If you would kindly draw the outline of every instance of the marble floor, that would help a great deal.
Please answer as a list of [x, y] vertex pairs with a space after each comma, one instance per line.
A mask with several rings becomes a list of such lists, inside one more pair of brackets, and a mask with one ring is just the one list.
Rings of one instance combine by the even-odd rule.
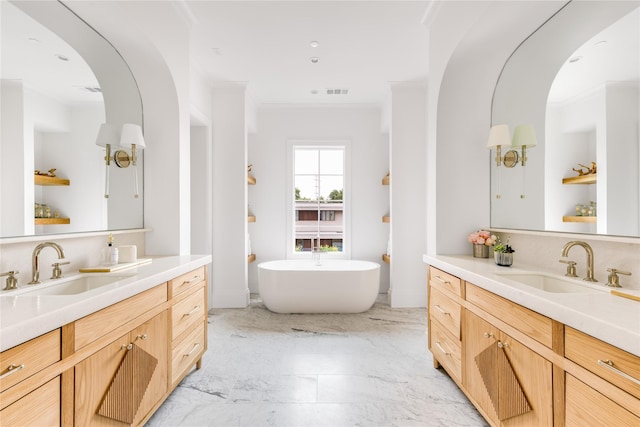
[[427, 349], [425, 309], [391, 309], [382, 297], [367, 313], [335, 315], [286, 315], [270, 313], [256, 297], [248, 308], [211, 310], [209, 318], [209, 350], [204, 356], [202, 369], [191, 372], [148, 422], [149, 427], [174, 426], [301, 426], [485, 426], [484, 420], [444, 372], [433, 368], [431, 356]]

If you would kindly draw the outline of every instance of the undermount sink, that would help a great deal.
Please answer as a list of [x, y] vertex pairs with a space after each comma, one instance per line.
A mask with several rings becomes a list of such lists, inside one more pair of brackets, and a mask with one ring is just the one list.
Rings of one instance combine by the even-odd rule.
[[603, 285], [592, 284], [585, 282], [581, 283], [580, 279], [567, 279], [557, 276], [539, 273], [495, 273], [498, 275], [525, 285], [534, 288], [547, 292], [554, 293], [586, 293], [605, 292], [605, 289], [598, 289]]
[[130, 276], [84, 276], [56, 284], [46, 285], [35, 285], [32, 290], [20, 294], [23, 295], [35, 295], [62, 296], [75, 295], [99, 288], [127, 278]]

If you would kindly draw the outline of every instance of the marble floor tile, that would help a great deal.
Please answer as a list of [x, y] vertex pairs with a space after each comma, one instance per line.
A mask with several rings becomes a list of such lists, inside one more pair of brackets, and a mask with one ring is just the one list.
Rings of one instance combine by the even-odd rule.
[[209, 348], [203, 359], [202, 369], [191, 372], [146, 424], [150, 427], [203, 426], [351, 427], [484, 426], [487, 424], [444, 371], [433, 368], [431, 356], [427, 349], [426, 314], [425, 309], [391, 309], [382, 298], [366, 313], [338, 315], [283, 315], [269, 312], [257, 297], [253, 296], [250, 306], [244, 309], [214, 309], [209, 314]]

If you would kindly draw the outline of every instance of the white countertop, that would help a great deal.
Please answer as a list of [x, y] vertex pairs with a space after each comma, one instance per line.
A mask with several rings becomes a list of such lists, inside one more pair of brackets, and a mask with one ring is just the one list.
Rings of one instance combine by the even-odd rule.
[[504, 267], [497, 266], [492, 258], [484, 259], [467, 256], [423, 255], [424, 262], [539, 313], [640, 357], [640, 302], [610, 294], [610, 289], [602, 283], [590, 285], [595, 289], [593, 293], [557, 293], [542, 291], [509, 279], [499, 273], [533, 272], [538, 273], [549, 273], [524, 266]]
[[[135, 295], [192, 270], [210, 263], [212, 259], [210, 255], [185, 255], [154, 258], [151, 263], [125, 270], [108, 273], [78, 273], [77, 277], [86, 276], [126, 276], [122, 280], [88, 291], [72, 295], [48, 295], [20, 294], [19, 291], [0, 291], [0, 352], [24, 342]], [[29, 290], [34, 290], [38, 286], [47, 286], [47, 280], [41, 285], [29, 286]], [[67, 274], [67, 279], [77, 274]]]

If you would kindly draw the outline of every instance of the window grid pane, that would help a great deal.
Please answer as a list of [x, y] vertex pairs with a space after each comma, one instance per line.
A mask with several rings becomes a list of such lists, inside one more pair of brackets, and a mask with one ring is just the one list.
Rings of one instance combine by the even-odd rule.
[[310, 251], [315, 247], [321, 246], [321, 250], [341, 252], [343, 247], [344, 222], [343, 218], [344, 158], [344, 148], [304, 148], [294, 147], [295, 217], [294, 229], [295, 237], [294, 243], [296, 251]]

